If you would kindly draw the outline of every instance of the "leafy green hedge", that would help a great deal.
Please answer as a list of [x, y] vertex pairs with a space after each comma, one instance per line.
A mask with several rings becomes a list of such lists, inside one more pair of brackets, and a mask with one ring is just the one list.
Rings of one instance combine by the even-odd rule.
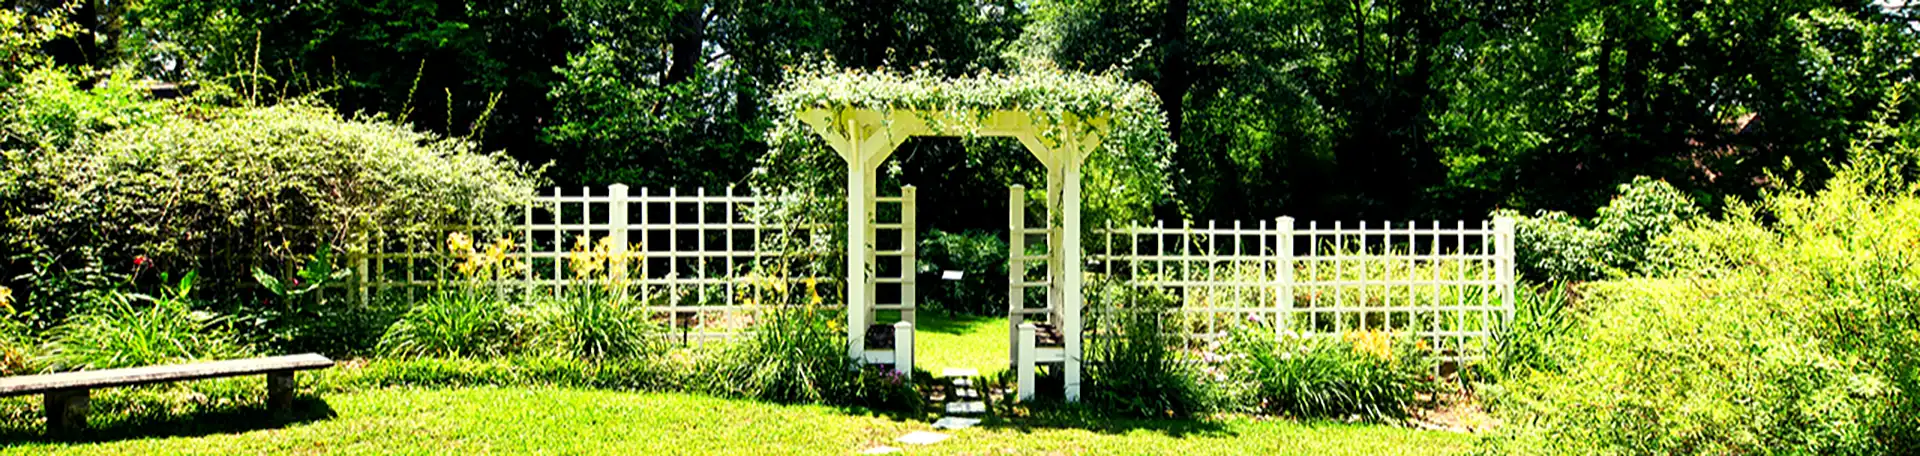
[[[250, 268], [263, 266], [274, 275], [291, 276], [290, 266], [304, 262], [323, 245], [355, 247], [369, 230], [454, 222], [485, 222], [526, 200], [538, 181], [531, 170], [500, 154], [480, 153], [469, 141], [416, 132], [411, 127], [376, 117], [342, 118], [325, 107], [296, 101], [276, 106], [223, 107], [195, 101], [151, 101], [127, 81], [113, 81], [92, 90], [76, 89], [71, 79], [43, 70], [0, 100], [5, 108], [0, 175], [0, 282], [18, 291], [19, 305], [45, 327], [87, 302], [90, 293], [148, 283], [157, 271], [198, 271], [204, 296], [218, 296], [225, 311], [242, 312], [263, 306]], [[290, 303], [270, 301], [265, 305], [284, 307]]]

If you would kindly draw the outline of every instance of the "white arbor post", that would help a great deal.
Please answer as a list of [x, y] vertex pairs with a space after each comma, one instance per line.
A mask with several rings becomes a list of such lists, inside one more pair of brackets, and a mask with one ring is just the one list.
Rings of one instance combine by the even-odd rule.
[[916, 322], [917, 298], [917, 188], [909, 185], [902, 188], [901, 257], [901, 321]]
[[[1024, 322], [1025, 274], [1026, 268], [1025, 257], [1025, 208], [1026, 202], [1024, 185], [1014, 185], [1010, 187], [1008, 202], [1009, 212], [1008, 301], [1008, 315], [1012, 326], [1017, 327]], [[1022, 359], [1019, 350], [1019, 334], [1010, 332], [1009, 356], [1011, 361], [1017, 362]]]
[[[859, 159], [849, 159], [848, 164], [848, 183], [846, 200], [848, 217], [845, 283], [847, 298], [845, 304], [849, 351], [850, 356], [861, 358], [864, 351], [867, 312], [866, 307], [870, 299], [867, 270], [870, 259], [867, 236], [869, 231], [864, 227], [872, 222], [866, 201], [871, 192], [867, 188], [874, 170], [863, 166]], [[858, 157], [858, 147], [854, 146], [854, 155]]]
[[[1056, 281], [1053, 288], [1063, 293], [1064, 310], [1061, 323], [1066, 355], [1064, 378], [1064, 390], [1067, 401], [1078, 402], [1081, 394], [1082, 358], [1082, 324], [1081, 320], [1084, 271], [1081, 246], [1081, 173], [1087, 149], [1082, 149], [1076, 133], [1067, 135], [1063, 145], [1068, 153], [1062, 160], [1064, 167], [1064, 187], [1062, 194], [1064, 217], [1060, 247], [1061, 264], [1057, 268], [1064, 281]], [[1079, 125], [1069, 124], [1070, 131]]]

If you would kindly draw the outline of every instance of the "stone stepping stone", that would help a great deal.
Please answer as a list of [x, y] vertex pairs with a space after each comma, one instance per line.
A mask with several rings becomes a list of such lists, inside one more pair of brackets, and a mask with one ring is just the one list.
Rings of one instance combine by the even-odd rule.
[[950, 402], [946, 404], [946, 412], [949, 414], [982, 414], [986, 412], [985, 403], [978, 401], [967, 401], [965, 402]]
[[953, 396], [960, 399], [978, 399], [980, 396], [978, 392], [971, 388], [959, 388], [954, 391]]
[[934, 422], [932, 426], [936, 429], [943, 429], [952, 430], [965, 429], [981, 423], [981, 419], [958, 417], [944, 417]]
[[916, 445], [926, 445], [940, 442], [949, 439], [951, 435], [942, 433], [925, 431], [914, 431], [896, 439], [897, 442]]
[[887, 454], [900, 453], [903, 451], [899, 448], [888, 446], [879, 446], [864, 450], [859, 454]]

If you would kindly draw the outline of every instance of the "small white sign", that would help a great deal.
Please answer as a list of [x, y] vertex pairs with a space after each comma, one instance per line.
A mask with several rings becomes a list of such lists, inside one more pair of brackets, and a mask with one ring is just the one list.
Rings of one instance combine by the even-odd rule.
[[955, 281], [963, 279], [963, 271], [953, 270], [943, 270], [941, 278], [944, 280]]

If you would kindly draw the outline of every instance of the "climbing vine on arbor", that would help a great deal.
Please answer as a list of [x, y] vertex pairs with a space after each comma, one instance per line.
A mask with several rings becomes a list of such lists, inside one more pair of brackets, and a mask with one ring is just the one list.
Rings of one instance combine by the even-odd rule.
[[[1045, 71], [946, 78], [923, 72], [908, 73], [803, 70], [787, 77], [788, 83], [771, 98], [778, 113], [768, 135], [769, 152], [761, 158], [752, 178], [763, 191], [792, 197], [762, 205], [760, 216], [778, 220], [832, 225], [835, 233], [844, 233], [845, 163], [815, 132], [800, 120], [800, 113], [810, 109], [864, 108], [886, 114], [899, 110], [945, 114], [948, 118], [970, 120], [953, 124], [928, 118], [928, 124], [936, 133], [970, 139], [979, 137], [979, 122], [995, 111], [1022, 111], [1037, 123], [1060, 124], [1071, 118], [1107, 118], [1108, 131], [1099, 148], [1088, 155], [1083, 171], [1083, 229], [1144, 219], [1157, 207], [1178, 205], [1177, 187], [1170, 171], [1174, 149], [1156, 95], [1146, 86], [1122, 79], [1119, 75]], [[1042, 141], [1058, 141], [1059, 131], [1043, 131]], [[838, 249], [844, 242], [834, 242], [817, 248]], [[1081, 121], [1068, 124], [1091, 128]]]

